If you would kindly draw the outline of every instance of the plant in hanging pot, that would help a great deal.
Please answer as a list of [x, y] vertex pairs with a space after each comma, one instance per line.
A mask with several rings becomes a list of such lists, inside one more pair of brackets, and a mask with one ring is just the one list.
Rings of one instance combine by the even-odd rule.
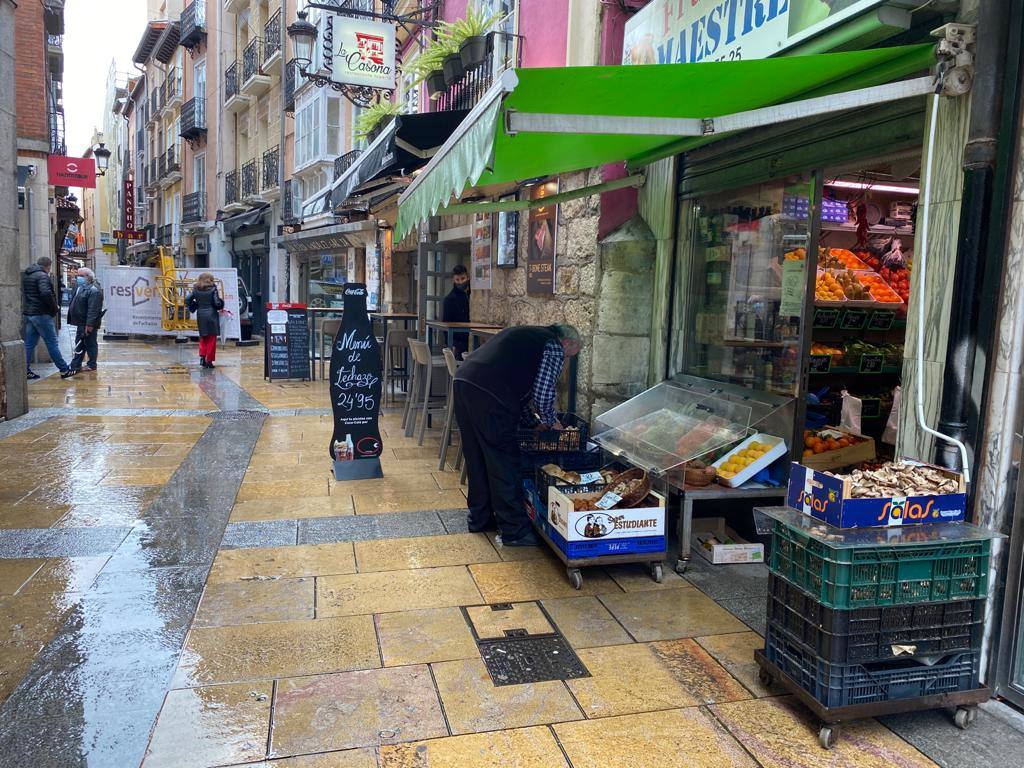
[[422, 83], [426, 83], [428, 94], [432, 96], [444, 90], [446, 86], [443, 70], [444, 59], [449, 53], [448, 49], [440, 45], [440, 41], [436, 41], [414, 59], [403, 67], [404, 71], [414, 75], [413, 86]]
[[459, 51], [462, 65], [465, 71], [470, 71], [481, 65], [485, 61], [487, 53], [487, 36], [493, 25], [499, 18], [498, 14], [485, 15], [476, 4], [471, 4], [467, 9], [465, 18], [457, 20], [446, 27], [445, 31], [454, 48]]
[[437, 41], [436, 45], [441, 46], [445, 53], [445, 56], [442, 62], [444, 78], [446, 86], [452, 85], [462, 77], [464, 72], [459, 51], [454, 42], [450, 37], [442, 37]]
[[391, 102], [379, 102], [362, 111], [356, 120], [354, 125], [356, 138], [365, 138], [371, 142], [385, 129], [394, 117], [402, 113], [402, 105]]

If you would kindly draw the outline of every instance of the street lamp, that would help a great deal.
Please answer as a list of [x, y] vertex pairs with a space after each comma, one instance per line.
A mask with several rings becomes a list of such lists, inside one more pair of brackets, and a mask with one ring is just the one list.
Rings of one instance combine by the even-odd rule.
[[97, 147], [92, 151], [96, 161], [98, 172], [97, 176], [104, 176], [109, 167], [109, 162], [112, 152], [106, 148], [104, 142], [100, 142]]
[[[307, 11], [298, 11], [297, 20], [287, 27], [287, 33], [293, 44], [295, 53], [294, 58], [302, 77], [313, 82], [318, 88], [329, 87], [333, 90], [340, 93], [352, 103], [364, 108], [380, 101], [382, 90], [368, 86], [358, 86], [336, 82], [327, 74], [308, 71], [312, 65], [318, 34], [318, 28], [308, 20]], [[333, 16], [328, 16], [326, 20], [327, 28], [325, 43], [333, 39]], [[351, 9], [312, 3], [312, 7], [349, 13]]]
[[293, 44], [295, 52], [295, 59], [304, 77], [312, 61], [314, 48], [318, 33], [316, 26], [308, 21], [308, 15], [306, 11], [298, 11], [297, 20], [287, 27], [287, 33]]

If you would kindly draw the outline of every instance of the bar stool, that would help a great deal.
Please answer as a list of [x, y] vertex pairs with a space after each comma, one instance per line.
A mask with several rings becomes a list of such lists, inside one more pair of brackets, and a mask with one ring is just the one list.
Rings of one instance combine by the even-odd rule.
[[396, 402], [396, 392], [392, 389], [398, 381], [408, 389], [410, 374], [407, 363], [408, 341], [416, 338], [416, 332], [412, 330], [392, 330], [386, 334], [384, 349], [384, 371], [383, 388], [385, 403], [390, 390], [391, 402]]
[[[342, 319], [326, 319], [321, 322], [320, 349], [320, 375], [321, 381], [324, 377], [324, 373], [325, 351], [330, 351], [333, 346], [333, 342], [341, 326]], [[330, 359], [329, 353], [326, 359]]]
[[[447, 453], [450, 445], [453, 429], [458, 431], [458, 426], [454, 425], [454, 378], [461, 363], [455, 357], [453, 350], [447, 347], [442, 350], [449, 378], [448, 382], [446, 410], [439, 451], [439, 471], [444, 471]], [[460, 440], [458, 462], [461, 463], [462, 455], [461, 438]]]
[[403, 421], [406, 437], [412, 437], [416, 429], [419, 410], [422, 417], [418, 437], [418, 446], [423, 444], [427, 422], [431, 414], [441, 414], [444, 409], [444, 398], [432, 398], [431, 391], [435, 369], [444, 369], [445, 365], [443, 357], [432, 357], [428, 344], [409, 338], [409, 345], [413, 363], [412, 378]]

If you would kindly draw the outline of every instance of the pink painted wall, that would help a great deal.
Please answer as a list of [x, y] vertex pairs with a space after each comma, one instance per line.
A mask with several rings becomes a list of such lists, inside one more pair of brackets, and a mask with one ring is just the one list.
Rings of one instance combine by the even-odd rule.
[[[553, 67], [565, 65], [568, 27], [568, 8], [569, 0], [520, 0], [518, 9], [519, 25], [518, 32], [521, 36], [521, 65], [525, 67]], [[448, 22], [464, 16], [469, 0], [445, 0], [441, 17]]]
[[[630, 188], [601, 194], [598, 228], [598, 238], [602, 239], [633, 217], [637, 213], [638, 203], [638, 190]], [[600, 45], [600, 63], [612, 65], [621, 63], [624, 35], [624, 26], [629, 17], [616, 4], [604, 4]], [[626, 177], [625, 163], [604, 165], [601, 169], [602, 180], [607, 181]]]

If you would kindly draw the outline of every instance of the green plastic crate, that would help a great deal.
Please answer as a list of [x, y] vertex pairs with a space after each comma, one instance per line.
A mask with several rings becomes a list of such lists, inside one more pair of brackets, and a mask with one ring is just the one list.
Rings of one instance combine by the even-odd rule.
[[988, 572], [991, 542], [987, 540], [923, 544], [919, 546], [844, 548], [832, 548], [776, 519], [769, 567], [771, 571], [810, 593], [825, 606], [838, 609], [985, 598], [988, 591]]

